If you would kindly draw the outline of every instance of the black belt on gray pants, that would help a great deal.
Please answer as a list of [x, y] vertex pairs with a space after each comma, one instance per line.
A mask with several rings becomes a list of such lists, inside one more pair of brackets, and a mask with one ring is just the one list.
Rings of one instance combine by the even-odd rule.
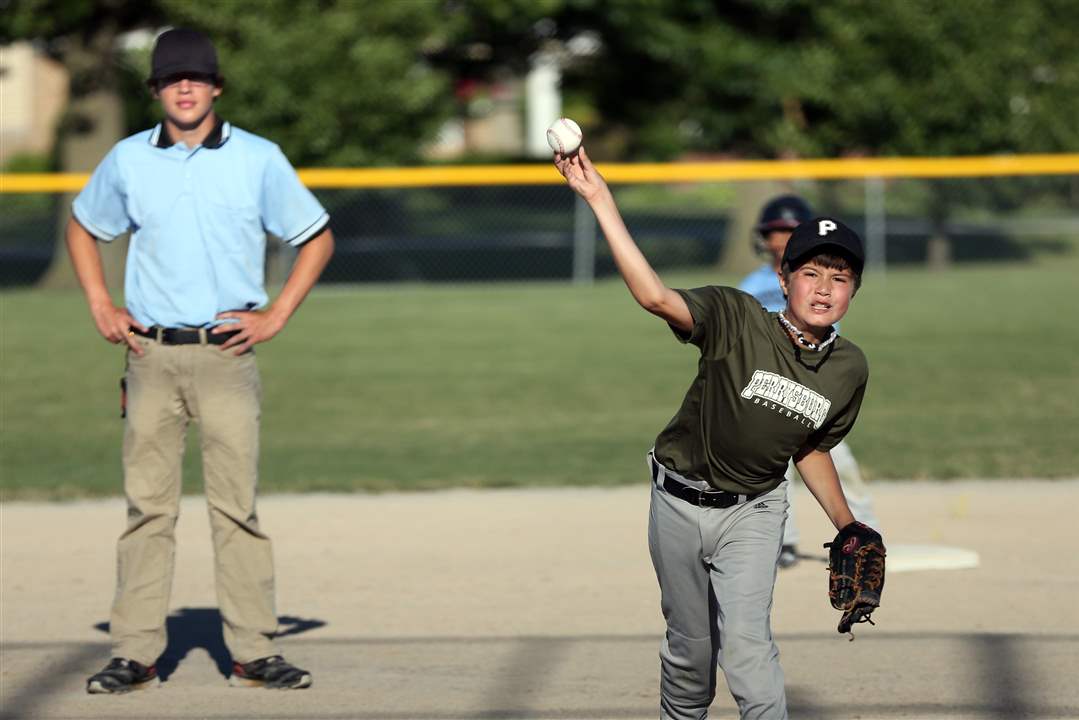
[[651, 460], [653, 481], [661, 485], [669, 493], [693, 505], [709, 507], [726, 508], [754, 499], [763, 493], [756, 493], [746, 495], [717, 490], [703, 491], [693, 487], [685, 485], [671, 476], [664, 466], [651, 455]]
[[199, 344], [205, 343], [215, 345], [223, 344], [238, 331], [214, 334], [207, 328], [165, 328], [157, 326], [152, 326], [147, 333], [135, 327], [131, 327], [131, 332], [137, 335], [155, 340], [164, 345], [176, 345]]

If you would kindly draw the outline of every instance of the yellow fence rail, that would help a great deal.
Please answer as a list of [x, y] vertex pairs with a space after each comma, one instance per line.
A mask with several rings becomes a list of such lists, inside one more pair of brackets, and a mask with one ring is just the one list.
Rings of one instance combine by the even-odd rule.
[[[868, 178], [943, 178], [1079, 174], [1079, 154], [1053, 154], [923, 158], [862, 158], [814, 160], [737, 161], [689, 163], [604, 163], [597, 166], [609, 182], [621, 184], [751, 181], [805, 179], [833, 180]], [[301, 169], [299, 174], [303, 182], [312, 189], [375, 188], [510, 185], [549, 185], [564, 182], [551, 164], [455, 166], [433, 167], [344, 169], [323, 168]], [[85, 173], [23, 174], [0, 174], [0, 193], [71, 192], [81, 190], [90, 176]]]

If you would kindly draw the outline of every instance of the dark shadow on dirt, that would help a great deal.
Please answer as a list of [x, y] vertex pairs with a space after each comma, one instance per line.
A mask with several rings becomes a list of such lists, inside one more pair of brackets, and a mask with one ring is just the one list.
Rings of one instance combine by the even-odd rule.
[[[166, 621], [168, 641], [165, 651], [157, 661], [157, 670], [160, 678], [165, 682], [187, 655], [196, 648], [206, 649], [222, 676], [227, 677], [231, 674], [232, 658], [224, 642], [220, 612], [215, 608], [182, 608], [169, 615]], [[279, 616], [277, 637], [296, 635], [326, 625], [326, 621], [292, 616]], [[110, 630], [108, 622], [100, 622], [93, 627], [106, 633]]]

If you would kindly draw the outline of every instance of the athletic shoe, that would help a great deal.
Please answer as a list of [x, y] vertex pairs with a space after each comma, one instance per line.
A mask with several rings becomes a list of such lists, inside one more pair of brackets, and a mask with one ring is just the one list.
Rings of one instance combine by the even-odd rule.
[[799, 560], [796, 551], [796, 547], [793, 545], [783, 545], [778, 560], [778, 564], [780, 568], [788, 568], [796, 564]]
[[236, 662], [229, 680], [229, 684], [235, 687], [261, 687], [275, 689], [300, 689], [309, 687], [312, 683], [312, 678], [309, 672], [291, 665], [281, 655], [275, 655], [243, 664]]
[[113, 658], [103, 670], [89, 678], [87, 682], [87, 692], [93, 694], [116, 694], [156, 687], [160, 684], [155, 665], [145, 666], [137, 662], [123, 658]]

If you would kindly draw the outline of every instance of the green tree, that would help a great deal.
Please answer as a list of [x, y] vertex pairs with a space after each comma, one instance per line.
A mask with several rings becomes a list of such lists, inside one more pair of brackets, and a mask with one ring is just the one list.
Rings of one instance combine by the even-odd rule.
[[601, 129], [627, 138], [621, 157], [645, 159], [670, 158], [688, 152], [731, 153], [748, 157], [871, 155], [943, 155], [1006, 152], [1055, 152], [1079, 149], [1079, 125], [1071, 120], [1079, 111], [1079, 54], [1074, 52], [1074, 28], [1079, 26], [1079, 3], [1064, 0], [1018, 3], [1007, 0], [905, 0], [896, 3], [853, 0], [549, 0], [538, 4], [512, 0], [473, 0], [460, 9], [467, 21], [458, 24], [462, 42], [477, 29], [488, 30], [494, 56], [489, 62], [519, 63], [549, 35], [565, 41], [584, 30], [595, 33], [603, 44], [601, 53], [566, 69], [565, 89], [589, 93], [600, 112]]
[[[1079, 55], [1074, 50], [1075, 27], [1079, 27], [1079, 3], [1067, 0], [1016, 3], [1009, 0], [903, 0], [899, 3], [846, 0], [549, 0], [541, 5], [511, 0], [473, 0], [461, 11], [470, 17], [461, 28], [494, 28], [491, 63], [519, 64], [549, 36], [565, 42], [584, 31], [597, 35], [602, 51], [567, 65], [563, 82], [565, 94], [589, 97], [596, 110], [596, 126], [585, 128], [593, 145], [620, 159], [672, 159], [691, 152], [759, 158], [859, 155], [955, 155], [1076, 151], [1079, 143]], [[944, 185], [932, 193], [926, 212], [938, 227], [964, 198]], [[738, 227], [749, 227], [762, 189], [740, 184]], [[746, 265], [746, 243], [734, 242], [727, 247], [744, 253], [729, 266]], [[946, 242], [938, 236], [935, 255], [947, 257]]]
[[[127, 63], [116, 41], [123, 32], [153, 24], [161, 17], [153, 1], [135, 3], [124, 0], [17, 0], [7, 3], [0, 15], [0, 45], [19, 40], [31, 40], [40, 44], [46, 52], [64, 64], [70, 76], [69, 103], [60, 123], [54, 150], [57, 165], [62, 171], [83, 172], [91, 170], [125, 132], [124, 109], [120, 89], [125, 83], [130, 84], [134, 70]], [[73, 286], [75, 281], [63, 241], [63, 233], [73, 196], [64, 195], [57, 223], [57, 250], [42, 283], [49, 286]], [[119, 241], [102, 254], [107, 281], [115, 287], [122, 276], [125, 243]]]
[[[418, 161], [422, 144], [431, 139], [454, 109], [449, 75], [426, 62], [426, 55], [441, 50], [450, 35], [441, 0], [382, 1], [378, 0], [247, 0], [154, 0], [137, 3], [121, 0], [0, 0], [0, 44], [22, 39], [37, 41], [70, 70], [72, 95], [65, 130], [81, 134], [101, 129], [106, 149], [126, 132], [138, 131], [156, 115], [149, 92], [139, 86], [148, 69], [148, 53], [123, 52], [116, 41], [125, 31], [183, 25], [204, 30], [214, 39], [228, 84], [220, 103], [221, 114], [280, 143], [295, 164], [348, 166]], [[113, 120], [124, 117], [119, 92], [132, 108], [140, 104], [145, 110], [129, 109], [125, 115], [134, 125], [116, 128]], [[105, 151], [90, 154], [78, 164], [61, 164], [66, 169], [90, 169]], [[108, 99], [83, 109], [82, 100], [104, 96]]]
[[[276, 141], [295, 164], [347, 166], [418, 162], [423, 143], [433, 138], [454, 107], [448, 74], [427, 64], [424, 53], [436, 51], [445, 43], [448, 25], [442, 20], [440, 0], [381, 2], [377, 0], [232, 0], [225, 2], [182, 0], [17, 0], [4, 4], [0, 20], [0, 44], [22, 39], [36, 41], [67, 67], [71, 78], [71, 99], [57, 143], [60, 170], [90, 171], [117, 140], [156, 121], [159, 113], [144, 82], [149, 69], [149, 51], [124, 51], [118, 41], [124, 32], [184, 25], [206, 31], [215, 41], [227, 85], [218, 110], [226, 119]], [[61, 235], [45, 283], [68, 286], [74, 282]], [[119, 242], [102, 251], [109, 285], [117, 288], [122, 271], [125, 243]], [[66, 210], [58, 225], [67, 224]]]
[[233, 123], [273, 139], [297, 165], [352, 166], [411, 163], [420, 160], [422, 144], [433, 138], [444, 121], [454, 110], [448, 75], [428, 65], [423, 54], [442, 46], [446, 40], [440, 1], [412, 0], [407, 2], [299, 0], [235, 0], [225, 3], [196, 4], [186, 0], [160, 0], [171, 22], [202, 29], [214, 39], [226, 85], [218, 110]]

